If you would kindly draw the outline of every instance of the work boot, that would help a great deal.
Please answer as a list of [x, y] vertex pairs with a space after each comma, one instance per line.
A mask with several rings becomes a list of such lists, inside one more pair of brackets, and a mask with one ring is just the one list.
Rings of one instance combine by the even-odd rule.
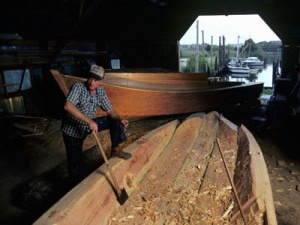
[[116, 150], [119, 148], [114, 148], [116, 149], [112, 149], [111, 153], [111, 157], [116, 157], [121, 158], [125, 160], [126, 160], [132, 157], [131, 153], [125, 152], [121, 150]]

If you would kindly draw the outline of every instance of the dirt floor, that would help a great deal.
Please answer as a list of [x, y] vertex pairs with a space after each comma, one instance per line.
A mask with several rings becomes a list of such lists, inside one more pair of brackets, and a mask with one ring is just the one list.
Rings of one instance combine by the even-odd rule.
[[[9, 117], [0, 120], [0, 148], [2, 152], [0, 163], [0, 189], [2, 197], [0, 204], [0, 224], [6, 225], [23, 224], [31, 224], [52, 205], [73, 187], [68, 181], [66, 166], [66, 157], [60, 131], [60, 121], [56, 119]], [[264, 107], [238, 106], [233, 108], [217, 110], [237, 125], [244, 124], [252, 131], [264, 154], [269, 173], [278, 223], [280, 225], [300, 225], [300, 166], [299, 145], [297, 141], [298, 134], [292, 132], [292, 128], [297, 126], [293, 119], [272, 118], [272, 123], [258, 122], [252, 118], [256, 116], [264, 118], [267, 114]], [[176, 118], [184, 119], [187, 115], [168, 117], [162, 117], [132, 122], [127, 130], [128, 140], [127, 145], [151, 130]], [[86, 176], [103, 163], [95, 141], [92, 137], [87, 137], [84, 146], [84, 151], [86, 170]], [[110, 150], [108, 132], [102, 132], [99, 136], [105, 150]]]

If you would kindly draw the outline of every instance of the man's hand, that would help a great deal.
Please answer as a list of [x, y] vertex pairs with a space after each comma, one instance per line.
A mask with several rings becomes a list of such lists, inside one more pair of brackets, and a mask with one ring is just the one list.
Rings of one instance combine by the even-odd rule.
[[76, 118], [88, 124], [90, 130], [96, 132], [98, 132], [98, 125], [93, 120], [89, 118], [77, 109], [76, 107], [72, 102], [66, 101], [64, 108], [66, 111]]
[[97, 134], [98, 130], [98, 126], [97, 123], [92, 120], [90, 120], [90, 122], [88, 124], [89, 128], [92, 132], [96, 132]]
[[120, 120], [121, 123], [124, 128], [127, 128], [129, 124], [129, 121], [126, 119], [122, 119], [122, 118], [114, 109], [110, 109], [112, 110], [108, 111], [108, 115], [113, 119], [116, 120]]
[[129, 124], [129, 121], [125, 119], [123, 119], [122, 118], [121, 123], [124, 128], [127, 128]]

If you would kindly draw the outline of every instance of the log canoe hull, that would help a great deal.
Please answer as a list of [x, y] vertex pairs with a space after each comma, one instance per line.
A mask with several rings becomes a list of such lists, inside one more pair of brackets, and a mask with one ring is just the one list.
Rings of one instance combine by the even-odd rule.
[[[196, 113], [189, 116], [181, 123], [177, 120], [172, 121], [150, 132], [127, 147], [125, 151], [131, 152], [133, 157], [128, 160], [113, 158], [109, 159], [112, 170], [116, 171], [117, 181], [127, 191], [129, 198], [124, 205], [120, 205], [116, 198], [111, 179], [105, 164], [101, 166], [62, 198], [38, 219], [33, 224], [37, 225], [56, 224], [101, 224], [160, 224], [161, 222], [183, 224], [204, 224], [208, 223], [223, 224], [243, 224], [241, 208], [247, 224], [270, 225], [277, 225], [271, 186], [263, 155], [256, 141], [247, 128], [243, 126], [239, 127], [216, 112], [207, 113]], [[220, 151], [216, 142], [217, 138], [220, 142], [225, 160], [229, 166], [228, 173], [233, 179], [238, 198], [241, 204], [240, 209], [232, 191], [233, 187], [229, 181]]]

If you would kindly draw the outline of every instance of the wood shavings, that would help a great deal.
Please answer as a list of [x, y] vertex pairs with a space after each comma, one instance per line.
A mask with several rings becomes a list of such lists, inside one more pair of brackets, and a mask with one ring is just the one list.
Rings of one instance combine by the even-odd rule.
[[283, 193], [284, 191], [284, 189], [276, 189], [275, 191], [278, 193]]
[[222, 216], [223, 218], [228, 216], [231, 212], [234, 206], [234, 202], [232, 201], [229, 206], [227, 210], [224, 212]]
[[[210, 138], [204, 138], [199, 145], [206, 149], [211, 149], [203, 153], [198, 152], [194, 149], [190, 151], [186, 158], [187, 166], [182, 165], [179, 171], [177, 171], [174, 180], [170, 182], [169, 176], [174, 168], [173, 165], [169, 166], [165, 162], [161, 164], [153, 166], [148, 175], [138, 187], [138, 192], [134, 195], [130, 197], [130, 203], [112, 216], [118, 219], [113, 221], [112, 225], [117, 225], [120, 220], [125, 219], [129, 222], [128, 216], [132, 215], [130, 224], [160, 225], [169, 224], [179, 224], [183, 225], [194, 224], [229, 224], [230, 216], [234, 207], [232, 188], [227, 177], [224, 173], [224, 169], [220, 166], [221, 160], [218, 154], [210, 155], [213, 144]], [[174, 162], [180, 159], [180, 155], [175, 156], [173, 152], [181, 152], [182, 148], [172, 148], [173, 153], [169, 156], [168, 160]], [[234, 159], [237, 157], [230, 155], [236, 152], [231, 148], [226, 151], [232, 164], [232, 168], [234, 168]], [[203, 179], [203, 174], [207, 167], [207, 175]], [[203, 187], [199, 192], [199, 186], [203, 180]], [[210, 136], [207, 132], [203, 135]]]
[[128, 173], [126, 176], [126, 183], [129, 188], [135, 187], [136, 185], [134, 182], [134, 178], [133, 174]]

